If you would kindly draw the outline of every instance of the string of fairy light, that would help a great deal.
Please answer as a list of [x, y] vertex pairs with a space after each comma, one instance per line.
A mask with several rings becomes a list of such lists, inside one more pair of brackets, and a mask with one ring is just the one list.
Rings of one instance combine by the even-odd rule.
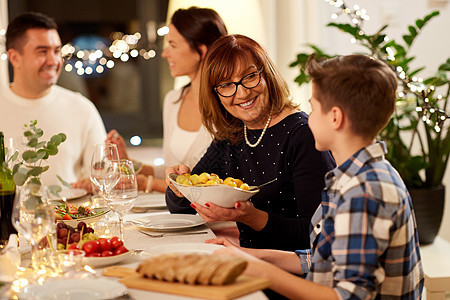
[[[142, 57], [145, 61], [156, 57], [157, 53], [156, 47], [152, 47], [148, 50], [141, 46], [142, 42], [142, 35], [139, 31], [133, 34], [125, 34], [121, 32], [112, 32], [110, 35], [111, 43], [109, 46], [103, 43], [96, 43], [96, 49], [83, 49], [71, 43], [64, 44], [61, 49], [61, 54], [64, 61], [64, 70], [67, 72], [74, 72], [80, 76], [103, 73], [107, 69], [112, 69], [115, 65], [115, 61], [127, 62], [135, 58]], [[161, 38], [168, 33], [168, 26], [163, 26], [156, 30], [156, 34]], [[5, 44], [6, 29], [0, 29], [0, 44]], [[6, 51], [0, 54], [0, 59], [5, 61], [8, 59]]]
[[[416, 110], [422, 121], [428, 125], [432, 126], [437, 133], [441, 132], [444, 122], [448, 119], [450, 119], [450, 115], [436, 105], [434, 103], [443, 99], [447, 99], [449, 95], [449, 90], [446, 96], [439, 94], [434, 98], [433, 98], [436, 87], [432, 85], [427, 85], [423, 83], [423, 78], [414, 76], [410, 78], [405, 72], [402, 67], [398, 66], [393, 68], [397, 75], [397, 76], [401, 83], [402, 90], [397, 93], [398, 98], [404, 99], [409, 94], [414, 94], [416, 97]], [[370, 20], [370, 17], [366, 14], [366, 10], [359, 7], [359, 5], [354, 5], [352, 9], [346, 5], [344, 1], [340, 0], [326, 0], [324, 1], [335, 7], [338, 11], [332, 14], [331, 18], [335, 20], [341, 15], [345, 15], [349, 17], [353, 25], [358, 28], [358, 34], [362, 36], [365, 34], [362, 28], [365, 21]], [[387, 57], [380, 57], [379, 52], [376, 56], [382, 60], [395, 61], [395, 49], [389, 47], [386, 49]], [[353, 36], [350, 41], [354, 45], [357, 41]], [[385, 42], [391, 40], [386, 35]]]

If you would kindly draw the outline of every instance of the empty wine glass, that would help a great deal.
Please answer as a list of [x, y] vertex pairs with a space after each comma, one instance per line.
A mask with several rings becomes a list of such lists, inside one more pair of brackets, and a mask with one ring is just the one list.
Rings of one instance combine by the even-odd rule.
[[115, 144], [96, 144], [94, 150], [91, 163], [91, 171], [90, 178], [92, 183], [100, 189], [105, 197], [107, 199], [112, 188], [116, 185], [120, 178], [119, 161], [119, 157], [117, 147]]
[[123, 218], [124, 214], [130, 211], [133, 206], [138, 194], [136, 175], [134, 169], [133, 162], [129, 160], [120, 160], [120, 179], [116, 186], [112, 189], [110, 194], [107, 200], [108, 207], [118, 215], [120, 228], [120, 238], [124, 241]]
[[26, 182], [24, 186], [18, 189], [18, 193], [15, 197], [12, 214], [12, 221], [13, 225], [17, 230], [19, 234], [29, 241], [32, 247], [31, 256], [31, 263], [37, 277], [38, 276], [39, 270], [44, 267], [39, 249], [39, 242], [51, 232], [54, 226], [55, 221], [49, 194], [47, 187], [30, 182]]

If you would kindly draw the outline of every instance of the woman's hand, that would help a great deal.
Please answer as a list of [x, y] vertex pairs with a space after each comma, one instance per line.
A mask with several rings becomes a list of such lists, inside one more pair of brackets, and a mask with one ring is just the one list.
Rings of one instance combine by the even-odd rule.
[[268, 214], [265, 212], [255, 208], [250, 201], [244, 201], [235, 203], [233, 208], [225, 208], [214, 204], [209, 202], [204, 203], [206, 207], [196, 203], [191, 203], [191, 207], [195, 209], [198, 213], [206, 222], [221, 221], [235, 221], [240, 222], [249, 226], [258, 231], [264, 228], [267, 223], [268, 219]]
[[124, 140], [118, 132], [114, 129], [110, 131], [109, 131], [107, 135], [107, 137], [105, 141], [106, 144], [114, 144], [117, 146], [118, 150], [119, 158], [122, 159], [128, 159], [126, 144]]
[[175, 165], [177, 166], [170, 167], [166, 169], [166, 183], [169, 187], [175, 194], [178, 197], [184, 197], [180, 191], [173, 185], [169, 179], [168, 175], [172, 173], [179, 174], [191, 173], [189, 172], [191, 171], [189, 167], [185, 165]]

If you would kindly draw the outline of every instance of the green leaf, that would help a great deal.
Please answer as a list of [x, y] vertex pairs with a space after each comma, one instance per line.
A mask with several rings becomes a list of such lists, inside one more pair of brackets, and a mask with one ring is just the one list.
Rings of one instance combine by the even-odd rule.
[[13, 179], [14, 183], [18, 186], [22, 186], [28, 178], [28, 170], [25, 168], [19, 168], [15, 174], [14, 172]]
[[426, 67], [422, 67], [420, 68], [415, 70], [411, 72], [410, 72], [408, 76], [411, 77], [415, 75], [424, 69]]
[[31, 176], [36, 176], [40, 175], [43, 171], [43, 167], [33, 167], [28, 171], [28, 175]]
[[60, 136], [59, 135], [55, 135], [51, 137], [50, 141], [56, 145], [57, 147], [62, 141], [62, 140]]
[[420, 29], [424, 26], [425, 22], [423, 20], [419, 19], [417, 20], [416, 21], [416, 26]]
[[424, 18], [425, 23], [427, 22], [432, 18], [439, 15], [441, 13], [438, 11], [433, 11], [433, 12], [426, 16]]
[[25, 161], [29, 163], [34, 159], [37, 158], [37, 154], [36, 152], [31, 150], [28, 150], [23, 152], [22, 157], [24, 160]]
[[296, 77], [294, 81], [298, 83], [299, 86], [303, 85], [305, 83], [309, 82], [309, 77], [306, 73], [302, 71], [299, 76]]
[[57, 179], [63, 184], [63, 186], [70, 188], [72, 188], [72, 186], [58, 175], [56, 175]]
[[13, 166], [13, 170], [12, 171], [14, 175], [18, 170], [21, 165], [21, 163], [18, 163]]
[[45, 141], [41, 141], [43, 142], [40, 142], [34, 147], [38, 149], [44, 147], [46, 143]]
[[53, 144], [49, 142], [48, 144], [47, 142], [47, 146], [46, 148], [48, 155], [53, 156], [51, 155], [56, 155], [58, 152], [57, 146], [56, 146]]
[[48, 151], [44, 149], [40, 149], [36, 152], [38, 153], [38, 157], [42, 157], [40, 158], [45, 160], [48, 159], [49, 155], [47, 152]]
[[24, 132], [24, 136], [27, 137], [29, 137], [33, 135], [34, 134], [30, 131], [28, 130]]
[[450, 63], [445, 63], [441, 65], [440, 65], [438, 70], [443, 71], [450, 71]]
[[49, 186], [48, 187], [48, 188], [51, 194], [55, 195], [55, 196], [59, 197], [59, 193], [63, 190], [62, 189], [59, 185], [51, 185]]
[[411, 45], [413, 41], [413, 37], [412, 37], [409, 35], [403, 35], [403, 39], [408, 46], [412, 46]]
[[416, 31], [415, 27], [411, 26], [408, 26], [408, 29], [412, 37], [415, 37], [417, 34], [417, 29]]
[[27, 146], [32, 147], [36, 147], [37, 143], [38, 143], [38, 139], [34, 137], [32, 137], [29, 141], [27, 145]]
[[360, 30], [358, 27], [350, 25], [351, 24], [339, 24], [332, 22], [326, 25], [330, 27], [335, 27], [354, 36], [355, 38], [360, 39], [361, 39], [361, 36], [358, 34]]
[[15, 151], [10, 157], [8, 160], [8, 162], [13, 162], [18, 158], [19, 152], [17, 151]]
[[37, 177], [32, 177], [31, 179], [31, 183], [38, 185], [41, 185], [42, 184], [39, 178]]
[[61, 143], [65, 141], [66, 141], [67, 137], [67, 135], [63, 133], [61, 133], [57, 134], [61, 137]]
[[43, 136], [43, 130], [39, 128], [36, 128], [35, 132], [36, 138], [39, 138]]

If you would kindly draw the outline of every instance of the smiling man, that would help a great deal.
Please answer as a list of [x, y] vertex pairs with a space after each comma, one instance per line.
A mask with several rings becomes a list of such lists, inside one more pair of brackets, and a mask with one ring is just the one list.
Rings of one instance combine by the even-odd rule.
[[42, 128], [44, 132], [43, 140], [47, 140], [54, 134], [61, 132], [67, 134], [67, 140], [60, 146], [58, 155], [49, 158], [50, 169], [42, 175], [43, 184], [52, 184], [59, 183], [55, 175], [59, 175], [68, 182], [74, 182], [83, 177], [88, 177], [93, 144], [105, 142], [106, 134], [103, 122], [97, 110], [91, 101], [79, 94], [65, 89], [56, 85], [63, 63], [61, 55], [61, 42], [55, 21], [40, 13], [25, 13], [14, 18], [9, 24], [6, 35], [6, 45], [9, 60], [13, 68], [13, 80], [8, 87], [2, 87], [0, 91], [0, 106], [2, 114], [0, 121], [0, 130], [4, 132], [7, 138], [13, 138], [18, 148], [23, 141], [24, 124], [28, 124], [32, 120], [38, 120], [38, 127]]

